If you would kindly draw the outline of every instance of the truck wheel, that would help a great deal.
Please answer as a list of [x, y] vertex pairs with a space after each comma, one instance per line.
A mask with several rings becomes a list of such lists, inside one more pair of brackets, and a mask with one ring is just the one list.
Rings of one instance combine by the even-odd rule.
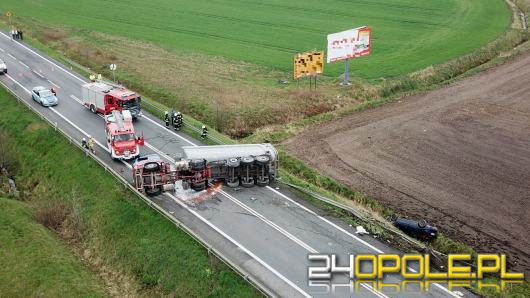
[[232, 182], [226, 181], [227, 186], [233, 188], [235, 188], [239, 186], [240, 184], [239, 180], [237, 178], [236, 180]]
[[199, 172], [204, 170], [206, 165], [204, 160], [194, 160], [190, 161], [190, 168], [192, 171]]
[[424, 228], [428, 225], [427, 224], [426, 220], [423, 219], [418, 222], [418, 227], [423, 229]]
[[254, 180], [252, 179], [247, 182], [241, 181], [241, 186], [242, 186], [246, 188], [250, 188], [254, 186]]
[[160, 195], [162, 192], [162, 187], [160, 186], [153, 188], [146, 188], [145, 191], [148, 196], [153, 196]]
[[97, 113], [97, 110], [95, 106], [94, 105], [90, 105], [90, 111], [95, 114]]
[[261, 156], [256, 157], [256, 163], [261, 165], [265, 165], [269, 163], [270, 159], [269, 156], [265, 155], [261, 155]]
[[254, 160], [254, 158], [250, 156], [245, 157], [241, 158], [241, 164], [244, 165], [249, 165], [253, 164]]
[[149, 162], [144, 165], [144, 171], [149, 173], [151, 172], [155, 172], [159, 170], [160, 169], [160, 165], [158, 163], [154, 162]]
[[203, 182], [193, 183], [191, 184], [191, 188], [195, 191], [199, 192], [205, 190], [206, 188], [206, 183], [204, 180]]
[[239, 160], [236, 158], [229, 158], [227, 162], [227, 166], [230, 167], [235, 168], [239, 166], [240, 164]]
[[257, 180], [256, 183], [256, 185], [261, 186], [259, 187], [264, 187], [268, 185], [269, 185], [269, 180]]

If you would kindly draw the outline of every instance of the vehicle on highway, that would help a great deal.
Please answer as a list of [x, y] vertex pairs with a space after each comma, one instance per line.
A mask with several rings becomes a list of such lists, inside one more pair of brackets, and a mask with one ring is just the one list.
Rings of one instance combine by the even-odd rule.
[[58, 100], [56, 96], [53, 94], [51, 90], [42, 86], [37, 86], [32, 89], [32, 99], [43, 106], [49, 107], [50, 106], [54, 106], [58, 104]]
[[163, 162], [159, 155], [153, 154], [137, 158], [133, 165], [132, 174], [135, 187], [138, 191], [142, 191], [149, 195], [158, 195], [165, 189], [171, 188], [177, 181], [181, 181], [184, 189], [190, 188], [196, 191], [205, 190], [209, 182], [219, 181], [224, 182], [230, 187], [251, 187], [255, 185], [262, 186], [267, 186], [276, 178], [278, 167], [278, 156], [277, 151], [272, 145], [268, 144], [244, 144], [209, 146], [187, 146], [183, 147], [186, 157], [178, 160], [173, 163]]
[[100, 113], [105, 115], [110, 113], [114, 110], [122, 111], [125, 110], [129, 110], [133, 118], [140, 116], [141, 110], [141, 99], [140, 95], [122, 86], [99, 80], [98, 81], [87, 83], [82, 86], [82, 97], [83, 103], [92, 113]]
[[110, 152], [113, 159], [126, 159], [124, 160], [132, 159], [138, 156], [140, 152], [139, 147], [144, 145], [144, 141], [143, 137], [136, 137], [134, 127], [132, 121], [132, 117], [129, 111], [125, 110], [121, 112], [117, 110], [113, 110], [112, 113], [105, 116], [105, 128], [107, 143]]
[[206, 162], [204, 159], [188, 160], [183, 160], [172, 163], [165, 162], [156, 154], [151, 154], [137, 158], [133, 164], [132, 172], [135, 186], [138, 191], [142, 191], [149, 195], [158, 195], [168, 186], [172, 185], [177, 181], [182, 181], [185, 189], [191, 188], [196, 191], [202, 191], [206, 189], [208, 181], [211, 175], [210, 168], [206, 166]]
[[0, 61], [0, 73], [5, 74], [7, 74], [8, 70], [7, 72], [7, 67], [5, 63], [1, 58]]
[[207, 166], [211, 168], [211, 179], [224, 182], [230, 187], [236, 187], [240, 186], [247, 187], [251, 187], [255, 185], [262, 186], [268, 185], [276, 179], [278, 168], [278, 153], [272, 144], [267, 143], [263, 144], [243, 144], [227, 145], [205, 146], [185, 146], [182, 148], [188, 160], [199, 159], [205, 159], [207, 162]]

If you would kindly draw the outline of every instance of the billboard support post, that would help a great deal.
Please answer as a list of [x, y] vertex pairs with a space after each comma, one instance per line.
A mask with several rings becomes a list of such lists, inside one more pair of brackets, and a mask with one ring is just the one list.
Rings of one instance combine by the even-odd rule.
[[349, 59], [344, 59], [344, 69], [343, 82], [339, 84], [342, 86], [349, 86], [352, 84], [350, 83], [349, 82], [348, 76], [349, 68]]

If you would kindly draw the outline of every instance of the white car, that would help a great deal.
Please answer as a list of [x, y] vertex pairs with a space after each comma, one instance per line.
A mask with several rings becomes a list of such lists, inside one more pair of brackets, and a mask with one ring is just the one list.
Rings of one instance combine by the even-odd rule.
[[51, 90], [41, 86], [38, 86], [32, 89], [32, 99], [37, 102], [46, 107], [58, 105], [58, 101], [57, 97], [53, 94]]
[[7, 73], [7, 67], [5, 63], [1, 58], [0, 61], [0, 73], [5, 74]]

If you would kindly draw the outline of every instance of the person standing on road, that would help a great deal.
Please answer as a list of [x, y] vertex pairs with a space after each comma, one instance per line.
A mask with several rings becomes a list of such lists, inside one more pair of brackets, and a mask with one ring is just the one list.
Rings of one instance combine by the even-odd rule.
[[168, 128], [169, 130], [170, 126], [169, 128], [170, 124], [170, 119], [169, 112], [167, 111], [165, 111], [165, 117], [164, 119], [166, 128]]
[[20, 29], [20, 31], [18, 31], [19, 37], [22, 42], [23, 40], [23, 33]]
[[83, 137], [81, 143], [81, 145], [83, 148], [88, 150], [89, 149], [88, 144], [86, 138]]
[[206, 138], [208, 134], [208, 130], [206, 126], [204, 125], [202, 125], [202, 130], [201, 137], [202, 139], [206, 139]]
[[175, 131], [179, 131], [183, 123], [183, 121], [182, 114], [179, 112], [177, 112], [175, 117], [176, 119], [174, 125], [174, 127]]
[[16, 37], [16, 29], [15, 31], [14, 26], [11, 31], [12, 40], [14, 40]]
[[96, 154], [95, 147], [95, 140], [92, 136], [88, 136], [88, 145], [89, 149], [94, 155]]

